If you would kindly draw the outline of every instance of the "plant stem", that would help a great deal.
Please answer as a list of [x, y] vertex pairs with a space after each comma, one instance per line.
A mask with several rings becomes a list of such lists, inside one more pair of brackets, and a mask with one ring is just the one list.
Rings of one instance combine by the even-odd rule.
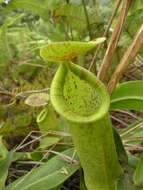
[[87, 25], [87, 29], [89, 34], [90, 40], [92, 37], [90, 26], [90, 23], [87, 9], [86, 7], [85, 0], [82, 0], [82, 2], [83, 6], [86, 19]]
[[96, 0], [93, 0], [93, 5], [95, 5], [96, 4]]
[[130, 62], [133, 61], [137, 54], [140, 48], [142, 47], [143, 43], [143, 25], [142, 25], [139, 30], [138, 33], [137, 33], [135, 38], [132, 43], [128, 48], [121, 60], [119, 64], [115, 70], [113, 74], [109, 83], [108, 84], [108, 90], [110, 94], [112, 93], [120, 79], [126, 70]]
[[124, 3], [118, 19], [115, 29], [111, 37], [111, 40], [110, 41], [106, 52], [102, 63], [100, 68], [98, 74], [99, 79], [104, 82], [108, 80], [108, 72], [111, 66], [114, 53], [116, 50], [117, 46], [122, 30], [127, 14], [130, 7], [133, 1], [134, 0], [126, 0], [125, 3]]

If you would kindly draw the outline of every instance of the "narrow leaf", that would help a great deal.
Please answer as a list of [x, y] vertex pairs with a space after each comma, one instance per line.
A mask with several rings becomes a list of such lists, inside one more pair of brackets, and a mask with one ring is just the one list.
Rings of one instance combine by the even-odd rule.
[[13, 156], [13, 152], [9, 152], [6, 157], [5, 159], [0, 160], [0, 190], [3, 190], [5, 187], [5, 183], [7, 178], [8, 172], [9, 167], [12, 161]]
[[50, 136], [46, 137], [42, 139], [41, 138], [40, 144], [38, 148], [43, 149], [44, 149], [57, 143], [59, 143], [57, 142], [61, 139], [59, 137], [53, 136]]
[[143, 153], [140, 158], [139, 164], [138, 164], [133, 177], [134, 182], [136, 186], [143, 187]]
[[115, 143], [116, 147], [116, 149], [120, 163], [124, 168], [127, 166], [128, 160], [127, 154], [123, 144], [121, 138], [116, 129], [113, 128], [114, 136]]
[[[73, 163], [73, 164], [66, 160], [67, 156], [72, 160], [73, 152], [74, 154], [74, 149], [69, 149], [65, 151], [56, 156], [51, 159], [46, 163], [39, 167], [33, 170], [23, 177], [22, 177], [11, 184], [5, 189], [8, 190], [49, 190], [53, 189], [57, 187], [61, 184], [67, 179], [76, 171], [79, 169], [79, 165], [77, 163]], [[74, 162], [76, 158], [77, 160], [77, 154], [74, 158]]]
[[4, 144], [3, 144], [2, 140], [2, 136], [0, 136], [0, 160], [5, 159], [8, 153], [8, 151]]
[[19, 9], [23, 9], [27, 11], [31, 12], [40, 16], [45, 20], [46, 20], [50, 19], [48, 17], [48, 10], [46, 4], [41, 3], [40, 1], [34, 0], [14, 0], [10, 1], [6, 7], [5, 7], [3, 11], [6, 12], [8, 12], [12, 10]]
[[143, 123], [143, 119], [141, 119], [143, 118], [139, 119], [126, 127], [125, 129], [122, 129], [120, 133], [123, 139], [127, 140], [128, 137], [142, 137], [143, 133], [142, 127]]
[[125, 109], [134, 110], [143, 111], [143, 82], [142, 80], [139, 80], [135, 81], [131, 81], [120, 84], [114, 92], [111, 97], [111, 106], [110, 108], [111, 110], [116, 109]]

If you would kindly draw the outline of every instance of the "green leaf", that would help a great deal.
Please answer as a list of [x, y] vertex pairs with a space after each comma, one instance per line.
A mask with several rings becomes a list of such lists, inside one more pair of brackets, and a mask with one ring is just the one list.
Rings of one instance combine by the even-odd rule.
[[137, 31], [141, 25], [142, 24], [143, 16], [143, 6], [139, 5], [139, 8], [136, 7], [135, 9], [130, 12], [130, 14], [128, 14], [126, 21], [126, 28], [128, 28], [127, 34], [128, 33], [132, 36], [134, 36]]
[[[5, 66], [11, 58], [12, 56], [11, 57], [11, 52], [8, 39], [7, 38], [7, 30], [9, 26], [10, 26], [19, 20], [23, 15], [24, 14], [19, 14], [17, 15], [6, 19], [4, 23], [0, 28], [0, 53], [1, 51], [0, 56], [0, 66], [4, 66], [3, 65]], [[1, 67], [0, 69], [1, 71]]]
[[[48, 161], [48, 162], [37, 168], [33, 170], [23, 177], [22, 177], [11, 184], [5, 189], [8, 190], [49, 190], [53, 189], [57, 187], [61, 184], [67, 179], [75, 172], [79, 169], [79, 165], [76, 161], [76, 163], [69, 163], [69, 159], [67, 162], [67, 157], [72, 159], [72, 157], [74, 153], [74, 149], [69, 149], [61, 153], [57, 153], [59, 154]], [[77, 154], [74, 158], [74, 162], [76, 158], [77, 160]]]
[[135, 169], [137, 166], [139, 162], [139, 158], [131, 154], [128, 154], [128, 163], [130, 167]]
[[135, 81], [131, 81], [122, 83], [116, 88], [111, 97], [111, 106], [110, 108], [111, 110], [116, 109], [125, 109], [134, 110], [143, 111], [143, 82], [142, 80], [139, 80]]
[[2, 136], [0, 136], [0, 190], [3, 190], [4, 186], [5, 188], [5, 184], [7, 177], [8, 173], [8, 169], [12, 161], [13, 157], [13, 153], [12, 151], [8, 152], [7, 148], [5, 146], [2, 141]]
[[4, 12], [11, 12], [12, 10], [19, 9], [23, 9], [27, 11], [31, 12], [40, 16], [43, 20], [47, 21], [49, 18], [48, 13], [48, 9], [46, 4], [41, 2], [42, 1], [34, 0], [13, 0], [4, 8]]
[[82, 169], [80, 169], [80, 190], [87, 190], [87, 188], [85, 184], [84, 175]]
[[4, 145], [2, 141], [2, 136], [0, 136], [0, 160], [5, 159], [8, 153], [8, 151], [6, 147]]
[[140, 160], [135, 171], [133, 178], [134, 182], [136, 186], [143, 187], [143, 153], [140, 158]]
[[11, 151], [12, 152], [8, 152], [6, 157], [4, 159], [0, 160], [0, 190], [3, 190], [5, 186], [6, 178], [7, 180], [8, 170], [10, 165], [12, 161], [13, 156], [13, 152]]
[[30, 106], [35, 107], [44, 106], [48, 104], [49, 99], [49, 95], [46, 93], [35, 93], [37, 94], [33, 94], [28, 97], [25, 101], [25, 105], [26, 104]]
[[85, 17], [84, 10], [83, 6], [81, 6], [74, 4], [62, 4], [64, 5], [60, 5], [57, 7], [56, 8], [54, 11], [54, 16], [57, 17], [62, 16], [66, 16], [75, 19], [75, 20], [77, 19], [79, 20], [82, 16], [82, 21], [85, 22], [86, 22]]
[[127, 167], [126, 166], [128, 162], [127, 152], [126, 154], [126, 152], [123, 144], [121, 138], [116, 129], [113, 128], [114, 136], [115, 143], [116, 147], [116, 149], [120, 163], [123, 167]]
[[[64, 19], [65, 18], [67, 23], [70, 23], [70, 27], [73, 29], [77, 29], [77, 30], [81, 31], [86, 28], [86, 19], [84, 9], [82, 5], [70, 4], [65, 4], [61, 5], [57, 7], [56, 8], [53, 12], [54, 19], [55, 18], [57, 18], [57, 22], [58, 22], [60, 17], [62, 19], [64, 15]], [[95, 18], [97, 17], [94, 17], [94, 21], [95, 23]]]
[[[60, 20], [62, 22], [64, 16], [64, 21], [66, 21], [66, 23], [70, 24], [71, 29], [78, 31], [79, 34], [80, 32], [80, 35], [85, 32], [87, 26], [87, 22], [83, 5], [81, 4], [71, 2], [68, 4], [60, 4], [59, 6], [55, 6], [55, 9], [53, 9], [53, 16], [57, 22], [57, 24]], [[94, 6], [92, 6], [92, 8], [87, 7], [87, 9], [89, 20], [90, 26], [94, 25], [95, 26], [94, 28], [95, 32], [98, 28], [101, 23], [101, 18], [99, 13], [99, 9], [100, 9], [98, 5]], [[98, 26], [96, 29], [96, 25]], [[100, 33], [99, 34], [100, 36]]]
[[59, 143], [57, 142], [61, 139], [59, 137], [53, 136], [49, 136], [47, 137], [46, 137], [42, 139], [41, 138], [40, 144], [38, 148], [43, 149], [44, 149], [53, 145], [57, 143]]
[[31, 153], [32, 154], [31, 152], [14, 152], [13, 155], [13, 162], [17, 161], [18, 160], [27, 160], [30, 159], [28, 160], [32, 159]]
[[31, 122], [32, 118], [30, 114], [26, 113], [20, 113], [22, 114], [18, 114], [15, 118], [14, 116], [13, 122], [14, 124], [20, 127], [25, 127], [31, 124]]
[[134, 183], [133, 185], [129, 179], [129, 176], [123, 176], [118, 182], [117, 186], [117, 190], [141, 190], [141, 189], [134, 186]]
[[1, 50], [0, 57], [0, 65], [4, 65], [8, 62], [10, 58], [9, 47], [7, 39], [7, 25], [6, 23], [0, 27], [0, 52]]
[[73, 59], [79, 55], [84, 54], [88, 51], [96, 47], [97, 45], [97, 44], [101, 43], [105, 41], [105, 38], [98, 38], [94, 41], [87, 42], [71, 41], [59, 42], [51, 43], [42, 48], [40, 52], [41, 57], [49, 61], [57, 62], [62, 61], [69, 61]]
[[51, 130], [49, 129], [53, 130], [57, 130], [58, 128], [58, 123], [59, 125], [58, 120], [56, 114], [54, 111], [52, 106], [50, 105], [47, 106], [47, 107], [43, 109], [37, 117], [37, 122], [39, 127], [42, 132], [45, 132]]

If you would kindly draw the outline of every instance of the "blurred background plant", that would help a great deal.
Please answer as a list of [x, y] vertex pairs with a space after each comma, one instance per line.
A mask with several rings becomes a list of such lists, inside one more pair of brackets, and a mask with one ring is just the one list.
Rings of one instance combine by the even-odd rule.
[[[0, 167], [6, 168], [0, 174], [1, 189], [5, 184], [9, 184], [23, 175], [33, 168], [45, 163], [51, 156], [54, 160], [52, 164], [56, 162], [57, 164], [52, 171], [58, 170], [62, 166], [60, 172], [64, 173], [64, 177], [57, 182], [56, 189], [79, 189], [79, 175], [82, 171], [78, 172], [74, 178], [71, 177], [69, 181], [64, 184], [62, 183], [80, 168], [78, 161], [74, 159], [75, 151], [70, 147], [73, 147], [72, 141], [68, 132], [68, 125], [54, 111], [50, 103], [48, 94], [52, 78], [56, 70], [56, 66], [47, 61], [42, 59], [39, 54], [39, 49], [45, 44], [56, 41], [86, 41], [93, 40], [98, 37], [105, 36], [107, 39], [105, 43], [94, 52], [94, 51], [85, 56], [80, 56], [74, 61], [78, 64], [90, 70], [96, 74], [103, 59], [108, 45], [117, 23], [124, 1], [104, 0], [41, 0], [14, 0], [8, 1], [0, 0], [0, 133], [1, 137], [0, 146]], [[143, 137], [142, 136], [142, 109], [136, 109], [122, 110], [122, 108], [111, 112], [111, 117], [123, 140], [132, 168], [136, 168], [142, 148]], [[141, 25], [143, 20], [143, 0], [137, 0], [132, 3], [127, 15], [125, 23], [123, 27], [122, 34], [113, 57], [109, 75], [111, 76], [112, 72], [121, 59], [125, 51], [130, 44]], [[133, 63], [129, 66], [127, 71], [121, 81], [135, 80], [143, 80], [143, 49], [140, 49]], [[114, 110], [118, 107], [114, 103], [116, 100], [116, 94], [113, 94], [113, 104]], [[74, 162], [78, 162], [76, 166], [65, 166], [65, 164]], [[58, 157], [62, 158], [62, 162], [57, 163]], [[83, 181], [81, 176], [81, 185], [84, 189]], [[47, 173], [47, 177], [50, 182], [49, 174]], [[51, 185], [49, 189], [56, 188]], [[45, 175], [42, 172], [41, 178]], [[57, 176], [54, 173], [53, 179]], [[134, 86], [130, 86], [130, 91]], [[139, 99], [143, 98], [141, 94]], [[57, 158], [52, 156], [56, 154]], [[130, 177], [126, 176], [128, 181]], [[37, 178], [33, 178], [33, 182]], [[14, 149], [16, 151], [9, 151]], [[67, 152], [61, 153], [66, 150]], [[23, 183], [26, 182], [26, 178]]]

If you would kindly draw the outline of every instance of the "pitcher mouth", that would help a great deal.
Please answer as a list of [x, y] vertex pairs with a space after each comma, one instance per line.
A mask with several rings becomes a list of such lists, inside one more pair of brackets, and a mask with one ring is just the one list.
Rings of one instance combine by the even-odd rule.
[[72, 122], [82, 123], [86, 123], [94, 121], [99, 119], [105, 115], [108, 111], [110, 103], [110, 99], [106, 89], [104, 85], [91, 73], [85, 69], [72, 63], [64, 63], [60, 65], [58, 70], [52, 82], [50, 95], [51, 101], [56, 111], [68, 120]]

